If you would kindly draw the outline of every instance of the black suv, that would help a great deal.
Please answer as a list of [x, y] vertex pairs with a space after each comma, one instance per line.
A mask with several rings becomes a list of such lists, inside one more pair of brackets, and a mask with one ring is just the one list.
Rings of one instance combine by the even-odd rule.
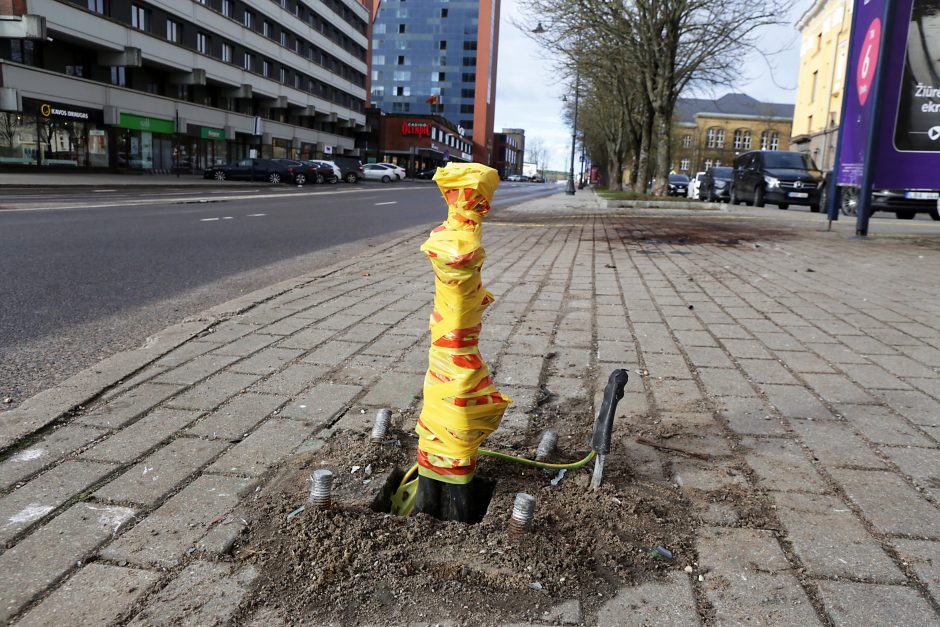
[[762, 208], [767, 203], [777, 204], [780, 209], [787, 209], [790, 204], [801, 205], [808, 205], [813, 212], [820, 212], [820, 193], [823, 186], [823, 173], [818, 169], [810, 156], [799, 152], [775, 151], [752, 151], [739, 156], [735, 159], [730, 192], [730, 204], [735, 205], [742, 202]]
[[354, 157], [332, 156], [328, 155], [329, 159], [339, 167], [342, 173], [342, 179], [348, 183], [355, 183], [363, 177], [363, 166], [361, 160]]

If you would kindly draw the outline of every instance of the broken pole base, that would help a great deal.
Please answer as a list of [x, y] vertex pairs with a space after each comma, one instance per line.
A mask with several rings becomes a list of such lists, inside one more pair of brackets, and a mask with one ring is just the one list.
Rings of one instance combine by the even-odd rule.
[[469, 484], [461, 485], [450, 484], [421, 476], [419, 478], [413, 513], [423, 513], [441, 520], [476, 524], [482, 521], [487, 511], [496, 488], [496, 481], [477, 474]]
[[476, 509], [473, 505], [472, 483], [459, 485], [442, 482], [423, 476], [419, 476], [414, 513], [424, 513], [440, 520], [469, 523], [473, 518], [472, 514]]

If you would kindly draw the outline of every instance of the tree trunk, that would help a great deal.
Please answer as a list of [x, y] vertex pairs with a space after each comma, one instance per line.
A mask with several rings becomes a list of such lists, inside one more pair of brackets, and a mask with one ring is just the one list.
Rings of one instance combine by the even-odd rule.
[[634, 190], [639, 193], [646, 193], [650, 176], [651, 168], [650, 152], [652, 143], [653, 120], [651, 116], [647, 114], [642, 126], [642, 130], [640, 146], [638, 157], [636, 160], [637, 164], [638, 178], [635, 183]]
[[666, 195], [669, 175], [671, 170], [671, 112], [660, 111], [656, 113], [655, 132], [656, 160], [655, 166], [653, 191], [654, 195]]
[[639, 175], [639, 158], [641, 146], [641, 137], [638, 135], [633, 138], [631, 148], [632, 162], [629, 180], [629, 187], [635, 191]]

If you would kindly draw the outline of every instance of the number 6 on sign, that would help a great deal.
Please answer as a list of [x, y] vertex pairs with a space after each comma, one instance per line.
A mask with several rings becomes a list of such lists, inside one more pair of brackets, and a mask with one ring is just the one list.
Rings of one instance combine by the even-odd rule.
[[866, 104], [871, 88], [878, 61], [881, 39], [881, 31], [882, 27], [880, 18], [876, 18], [868, 28], [865, 38], [865, 44], [857, 65], [857, 88], [859, 101], [862, 106]]

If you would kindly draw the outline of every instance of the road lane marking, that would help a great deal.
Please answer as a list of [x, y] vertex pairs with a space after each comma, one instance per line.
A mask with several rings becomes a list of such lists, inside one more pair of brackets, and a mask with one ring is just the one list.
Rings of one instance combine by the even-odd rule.
[[235, 218], [231, 216], [225, 216], [221, 218], [223, 219], [221, 220], [230, 220]]
[[249, 214], [245, 217], [263, 217], [267, 215], [268, 214], [262, 213], [257, 213], [255, 214]]
[[104, 193], [115, 192], [118, 190], [114, 189], [99, 189], [97, 190], [93, 190], [94, 193]]
[[397, 201], [392, 201], [388, 202], [385, 202], [375, 203], [375, 206], [390, 205], [394, 204], [398, 204]]
[[[88, 205], [68, 205], [14, 208], [0, 208], [3, 213], [42, 211], [75, 210], [109, 208], [124, 208], [134, 206], [182, 204], [160, 200], [139, 200], [131, 201], [101, 203]], [[296, 192], [289, 194], [260, 194], [255, 196], [235, 195], [221, 197], [220, 200], [232, 201], [245, 200], [298, 198], [318, 196], [328, 196], [351, 195], [366, 193], [374, 193], [378, 190], [366, 189], [302, 192]], [[394, 191], [398, 192], [429, 189], [429, 186], [417, 185], [408, 187], [397, 187]], [[199, 198], [191, 198], [195, 201]]]
[[200, 221], [205, 222], [213, 221], [217, 221], [221, 218], [216, 218], [218, 217], [214, 218], [206, 218], [200, 219]]

